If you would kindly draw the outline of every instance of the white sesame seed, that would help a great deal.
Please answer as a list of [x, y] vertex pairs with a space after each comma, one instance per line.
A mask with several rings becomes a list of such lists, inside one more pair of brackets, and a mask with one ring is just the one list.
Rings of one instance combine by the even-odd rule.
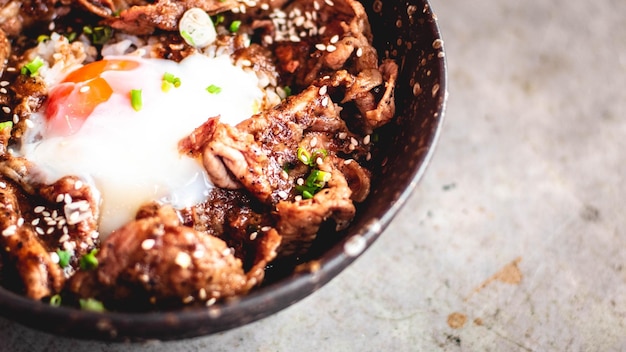
[[201, 300], [205, 300], [207, 296], [206, 290], [204, 288], [200, 288], [198, 292], [198, 296]]
[[262, 233], [263, 232], [266, 232], [270, 230], [272, 228], [269, 226], [265, 226], [261, 228]]
[[80, 214], [78, 211], [73, 211], [68, 218], [69, 223], [72, 224], [76, 224], [80, 222], [79, 220]]
[[48, 211], [42, 211], [41, 214], [45, 217], [50, 217], [51, 213]]
[[314, 1], [313, 4], [313, 6], [316, 11], [319, 10], [320, 10], [320, 6], [318, 2], [316, 1]]
[[62, 243], [67, 242], [70, 238], [71, 237], [67, 234], [62, 235], [59, 239], [59, 243]]
[[44, 233], [45, 233], [41, 227], [35, 227], [35, 232], [40, 235], [44, 235]]
[[326, 45], [320, 43], [315, 45], [315, 48], [321, 51], [325, 51], [326, 49]]
[[16, 125], [19, 121], [19, 116], [17, 114], [13, 114], [13, 121]]
[[90, 86], [86, 85], [84, 86], [82, 86], [79, 90], [79, 92], [84, 93], [88, 92], [90, 90]]
[[5, 94], [6, 94], [9, 92], [5, 89], [7, 88], [0, 88], [0, 93]]
[[335, 45], [329, 44], [328, 46], [327, 44], [326, 51], [330, 53], [330, 52], [334, 52], [337, 49]]
[[36, 218], [32, 220], [31, 223], [34, 226], [38, 225], [40, 221], [40, 218]]
[[302, 196], [300, 195], [298, 195], [294, 197], [294, 199], [297, 203], [298, 202], [302, 200]]
[[205, 253], [204, 249], [196, 249], [192, 254], [193, 257], [197, 259], [202, 259], [200, 258], [204, 257]]
[[83, 187], [83, 182], [79, 180], [77, 180], [74, 185], [74, 189], [78, 190]]
[[54, 231], [54, 227], [51, 227], [46, 230], [46, 234], [49, 235], [53, 233]]
[[4, 81], [0, 81], [0, 87], [5, 87], [9, 85], [10, 83], [9, 81], [3, 80]]
[[318, 165], [322, 165], [323, 163], [323, 159], [320, 157], [319, 156], [316, 160], [316, 164]]
[[59, 263], [60, 259], [58, 254], [55, 252], [50, 252], [49, 254], [52, 262], [56, 264]]
[[317, 146], [318, 141], [317, 137], [314, 136], [313, 139], [312, 137], [309, 143], [310, 147], [311, 147], [315, 148], [313, 147]]
[[347, 138], [347, 133], [345, 132], [341, 132], [338, 134], [338, 138], [341, 140], [343, 140]]
[[321, 95], [325, 95], [327, 92], [328, 87], [325, 84], [324, 86], [320, 87], [318, 92], [320, 96]]
[[330, 43], [333, 44], [337, 43], [339, 39], [339, 35], [334, 35], [332, 38], [331, 36]]
[[34, 123], [29, 119], [28, 118], [25, 122], [25, 123], [28, 128], [32, 128], [34, 127]]
[[206, 306], [210, 306], [216, 303], [217, 299], [214, 297], [213, 297], [208, 300], [207, 299]]
[[282, 190], [277, 193], [278, 197], [282, 199], [287, 199], [288, 195], [285, 191]]
[[17, 226], [20, 227], [24, 224], [24, 218], [20, 217], [21, 218], [18, 218], [17, 222]]
[[38, 206], [34, 208], [34, 212], [37, 213], [42, 213], [45, 209], [45, 207], [43, 206]]
[[302, 178], [298, 178], [296, 181], [297, 185], [301, 185], [300, 186], [304, 184], [304, 179]]
[[329, 100], [328, 97], [324, 97], [321, 102], [321, 104], [323, 107], [327, 107], [328, 105]]
[[8, 72], [15, 72], [17, 69], [14, 67], [7, 67], [6, 70]]
[[367, 134], [369, 135], [366, 135], [363, 139], [363, 143], [364, 145], [368, 145], [370, 143], [371, 139], [371, 135]]
[[363, 49], [359, 47], [356, 52], [356, 56], [359, 57], [361, 57], [363, 53]]
[[366, 160], [368, 161], [371, 160], [372, 155], [371, 154], [369, 151], [366, 156]]
[[350, 140], [350, 144], [354, 146], [357, 146], [358, 145], [358, 141], [353, 137], [351, 137]]
[[325, 3], [329, 6], [334, 6], [334, 2], [331, 0], [325, 0]]
[[64, 193], [64, 198], [63, 200], [65, 204], [69, 204], [72, 203], [72, 198], [70, 194], [66, 193], [65, 195]]
[[154, 239], [145, 239], [142, 243], [141, 245], [142, 249], [147, 250], [149, 250], [153, 248], [156, 242]]
[[11, 113], [11, 111], [10, 107], [6, 106], [3, 106], [2, 108], [3, 112], [7, 114]]
[[64, 199], [64, 194], [59, 194], [58, 196], [57, 194], [56, 201], [58, 203], [59, 203], [63, 201]]
[[175, 259], [175, 263], [181, 267], [184, 268], [188, 268], [191, 264], [192, 260], [190, 256], [185, 252], [178, 252]]
[[17, 226], [15, 225], [10, 225], [10, 226], [6, 228], [2, 231], [2, 235], [5, 237], [8, 237], [16, 234], [17, 230]]

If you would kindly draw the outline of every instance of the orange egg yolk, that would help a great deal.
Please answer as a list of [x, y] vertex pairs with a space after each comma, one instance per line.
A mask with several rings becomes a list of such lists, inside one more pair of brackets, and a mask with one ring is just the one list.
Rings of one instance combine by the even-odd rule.
[[128, 60], [101, 60], [86, 65], [72, 72], [60, 83], [51, 90], [49, 94], [45, 114], [48, 126], [48, 130], [51, 134], [61, 136], [68, 136], [78, 131], [85, 121], [98, 105], [108, 100], [113, 93], [113, 89], [101, 75], [107, 71], [131, 71], [139, 66], [139, 62]]

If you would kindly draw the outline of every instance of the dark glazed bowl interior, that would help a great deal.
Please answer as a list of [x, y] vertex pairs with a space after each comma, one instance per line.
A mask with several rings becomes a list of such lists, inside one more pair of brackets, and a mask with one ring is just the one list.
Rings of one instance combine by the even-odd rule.
[[380, 154], [375, 159], [379, 165], [374, 170], [371, 194], [366, 202], [360, 205], [354, 223], [332, 243], [326, 243], [316, 248], [307, 260], [314, 265], [300, 265], [305, 270], [269, 271], [267, 284], [238, 299], [216, 304], [209, 308], [197, 308], [173, 312], [135, 313], [97, 313], [62, 307], [53, 307], [18, 295], [0, 288], [0, 314], [27, 326], [50, 333], [79, 338], [112, 341], [168, 340], [187, 338], [214, 333], [243, 325], [270, 315], [300, 300], [324, 285], [348, 265], [380, 235], [408, 197], [423, 174], [432, 155], [441, 127], [446, 98], [446, 71], [443, 46], [435, 18], [426, 0], [389, 1], [377, 0], [362, 0], [371, 21], [375, 44], [381, 58], [387, 57], [395, 59], [400, 69], [396, 95], [397, 116], [395, 121], [380, 131]]

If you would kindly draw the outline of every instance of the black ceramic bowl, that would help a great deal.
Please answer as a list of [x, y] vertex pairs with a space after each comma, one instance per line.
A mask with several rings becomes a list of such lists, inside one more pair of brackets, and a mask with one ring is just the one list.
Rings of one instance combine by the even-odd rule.
[[401, 207], [425, 171], [434, 149], [441, 128], [446, 98], [446, 71], [443, 47], [435, 17], [427, 0], [386, 1], [380, 0], [362, 0], [371, 22], [376, 47], [381, 58], [386, 57], [395, 59], [400, 69], [396, 92], [397, 119], [381, 131], [379, 161], [382, 166], [375, 170], [370, 195], [367, 201], [359, 206], [357, 215], [352, 224], [335, 243], [326, 243], [315, 248], [306, 260], [312, 265], [301, 265], [298, 270], [287, 266], [286, 271], [277, 264], [268, 273], [267, 284], [238, 299], [216, 304], [211, 307], [171, 312], [137, 313], [98, 313], [63, 307], [55, 307], [26, 298], [0, 288], [0, 314], [24, 325], [54, 334], [79, 338], [112, 341], [168, 340], [187, 338], [219, 332], [266, 317], [298, 301], [317, 290], [350, 264], [378, 237]]

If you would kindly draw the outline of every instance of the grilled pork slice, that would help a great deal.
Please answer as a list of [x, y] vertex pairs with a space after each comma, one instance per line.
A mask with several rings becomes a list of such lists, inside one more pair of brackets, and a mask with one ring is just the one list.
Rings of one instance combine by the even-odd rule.
[[276, 256], [274, 250], [280, 241], [275, 231], [270, 231], [268, 241], [273, 243], [273, 247], [269, 245], [263, 255], [247, 273], [243, 270], [242, 263], [224, 241], [216, 237], [199, 232], [190, 227], [182, 225], [175, 210], [168, 206], [153, 206], [151, 210], [141, 210], [138, 218], [112, 233], [103, 243], [97, 255], [98, 265], [95, 270], [77, 272], [68, 284], [70, 290], [82, 297], [95, 297], [105, 302], [122, 302], [139, 307], [144, 307], [154, 304], [164, 307], [175, 306], [196, 301], [211, 303], [220, 298], [244, 294], [262, 280], [264, 266]]

